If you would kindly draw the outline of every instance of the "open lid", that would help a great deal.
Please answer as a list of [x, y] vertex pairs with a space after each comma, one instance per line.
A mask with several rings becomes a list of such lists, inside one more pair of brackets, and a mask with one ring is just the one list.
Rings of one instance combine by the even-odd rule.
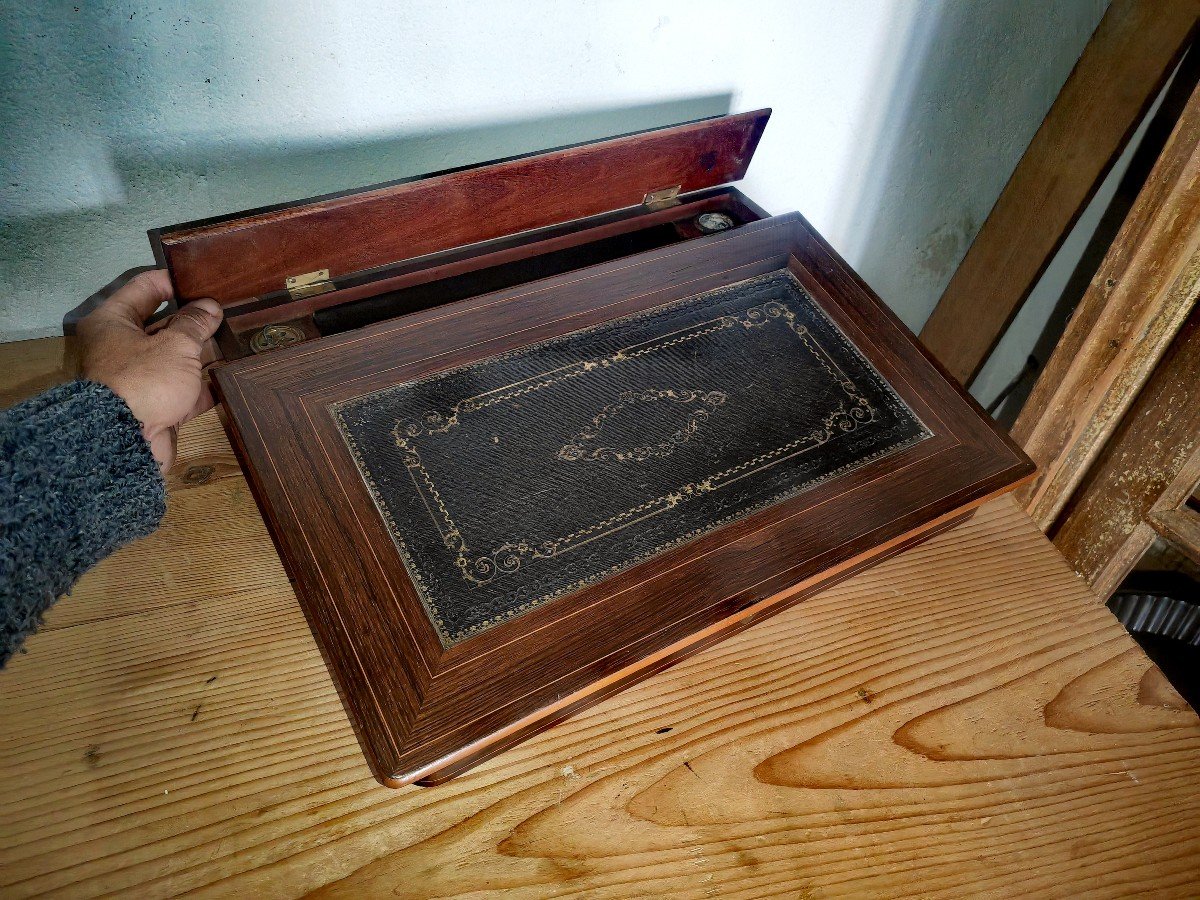
[[223, 304], [283, 289], [288, 278], [328, 269], [325, 279], [337, 277], [457, 247], [641, 204], [658, 191], [685, 193], [742, 179], [771, 112], [765, 110], [713, 118], [430, 174], [366, 188], [151, 230], [149, 236], [158, 262], [168, 268], [180, 300], [210, 297]]

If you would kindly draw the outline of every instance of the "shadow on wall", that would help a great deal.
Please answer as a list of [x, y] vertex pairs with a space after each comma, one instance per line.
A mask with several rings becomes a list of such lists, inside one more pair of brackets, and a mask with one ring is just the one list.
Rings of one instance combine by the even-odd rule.
[[[871, 83], [890, 88], [874, 97], [862, 119], [863, 143], [871, 149], [856, 160], [854, 170], [846, 173], [839, 232], [853, 237], [842, 252], [914, 332], [919, 330], [948, 283], [1107, 7], [1107, 0], [1088, 0], [1076, 4], [979, 3], [944, 2], [915, 5], [907, 22], [900, 21]], [[1019, 128], [997, 129], [996, 123], [1019, 123]]]
[[128, 266], [152, 262], [146, 229], [423, 174], [429, 172], [726, 113], [732, 103], [730, 94], [713, 94], [650, 104], [571, 112], [548, 117], [474, 125], [466, 128], [349, 142], [332, 146], [291, 142], [275, 151], [190, 141], [179, 153], [141, 151], [126, 146], [104, 156], [117, 183], [111, 201], [92, 208], [12, 218], [0, 223], [0, 341], [45, 336], [51, 329], [20, 327], [36, 310], [38, 319], [58, 318], [114, 276], [111, 260], [124, 260]]

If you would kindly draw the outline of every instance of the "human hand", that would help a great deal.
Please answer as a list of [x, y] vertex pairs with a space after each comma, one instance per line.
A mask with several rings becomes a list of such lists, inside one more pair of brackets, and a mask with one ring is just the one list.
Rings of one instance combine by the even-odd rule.
[[152, 452], [165, 474], [175, 458], [177, 427], [213, 406], [213, 398], [203, 380], [201, 355], [204, 342], [214, 334], [224, 314], [216, 301], [207, 298], [191, 302], [169, 318], [147, 329], [145, 323], [163, 302], [175, 296], [166, 270], [154, 270], [138, 274], [78, 323], [82, 377], [105, 385], [126, 402], [140, 423]]

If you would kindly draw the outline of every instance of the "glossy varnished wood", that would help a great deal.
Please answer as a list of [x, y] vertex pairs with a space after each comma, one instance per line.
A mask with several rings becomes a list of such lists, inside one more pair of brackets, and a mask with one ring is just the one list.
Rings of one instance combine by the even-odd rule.
[[[832, 579], [951, 519], [1030, 474], [1031, 466], [1022, 454], [934, 364], [917, 343], [797, 214], [749, 224], [738, 230], [455, 304], [224, 367], [216, 373], [236, 443], [363, 745], [379, 779], [393, 785], [455, 771], [607, 693], [705, 645], [709, 639], [776, 611]], [[678, 547], [599, 584], [538, 608], [446, 650], [441, 646], [328, 412], [328, 404], [781, 268], [790, 268], [931, 430], [934, 437]]]
[[224, 304], [282, 289], [287, 277], [326, 268], [334, 278], [408, 259], [641, 204], [647, 193], [677, 186], [684, 194], [743, 178], [771, 111], [763, 110], [727, 116], [441, 173], [346, 194], [157, 229], [150, 233], [158, 261], [169, 269], [180, 298], [212, 297]]
[[[486, 896], [808, 896], [1189, 896], [1200, 876], [1200, 806], [1193, 783], [1200, 756], [1200, 723], [1024, 514], [1003, 499], [984, 506], [970, 521], [642, 682], [439, 788], [389, 791], [371, 778], [303, 616], [214, 412], [183, 428], [162, 531], [108, 558], [51, 611], [46, 626], [0, 678], [0, 893], [11, 897], [174, 896]], [[46, 367], [18, 369], [0, 344], [0, 390], [13, 391], [58, 359], [51, 341]]]
[[[524, 261], [666, 223], [675, 223], [681, 241], [700, 236], [693, 219], [704, 211], [728, 212], [739, 222], [753, 222], [769, 215], [735, 188], [721, 187], [685, 195], [677, 206], [654, 211], [643, 206], [576, 220], [571, 222], [452, 249], [404, 261], [346, 279], [341, 279], [337, 290], [297, 300], [280, 293], [233, 302], [225, 307], [225, 320], [218, 334], [225, 360], [234, 360], [251, 354], [251, 336], [266, 324], [284, 322], [299, 326], [312, 336], [320, 335], [311, 317], [315, 313], [394, 291], [470, 275], [499, 266]], [[476, 295], [489, 292], [488, 288], [478, 288]]]

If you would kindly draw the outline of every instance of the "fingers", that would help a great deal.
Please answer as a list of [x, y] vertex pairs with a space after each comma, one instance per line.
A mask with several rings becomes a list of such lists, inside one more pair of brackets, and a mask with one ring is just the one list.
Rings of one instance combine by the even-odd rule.
[[144, 323], [164, 301], [174, 298], [174, 294], [169, 275], [165, 270], [157, 269], [138, 274], [118, 290], [97, 308], [96, 313], [117, 318], [142, 329]]
[[167, 333], [172, 333], [184, 336], [195, 342], [198, 347], [214, 334], [221, 322], [223, 314], [222, 307], [214, 300], [205, 298], [189, 303], [172, 316], [163, 330]]
[[215, 399], [211, 390], [207, 384], [203, 384], [201, 388], [200, 393], [194, 406], [180, 424], [183, 424], [198, 416], [212, 408], [215, 404]]
[[159, 464], [160, 468], [164, 475], [169, 471], [174, 462], [177, 450], [177, 430], [172, 427], [157, 431], [149, 440], [152, 455]]

